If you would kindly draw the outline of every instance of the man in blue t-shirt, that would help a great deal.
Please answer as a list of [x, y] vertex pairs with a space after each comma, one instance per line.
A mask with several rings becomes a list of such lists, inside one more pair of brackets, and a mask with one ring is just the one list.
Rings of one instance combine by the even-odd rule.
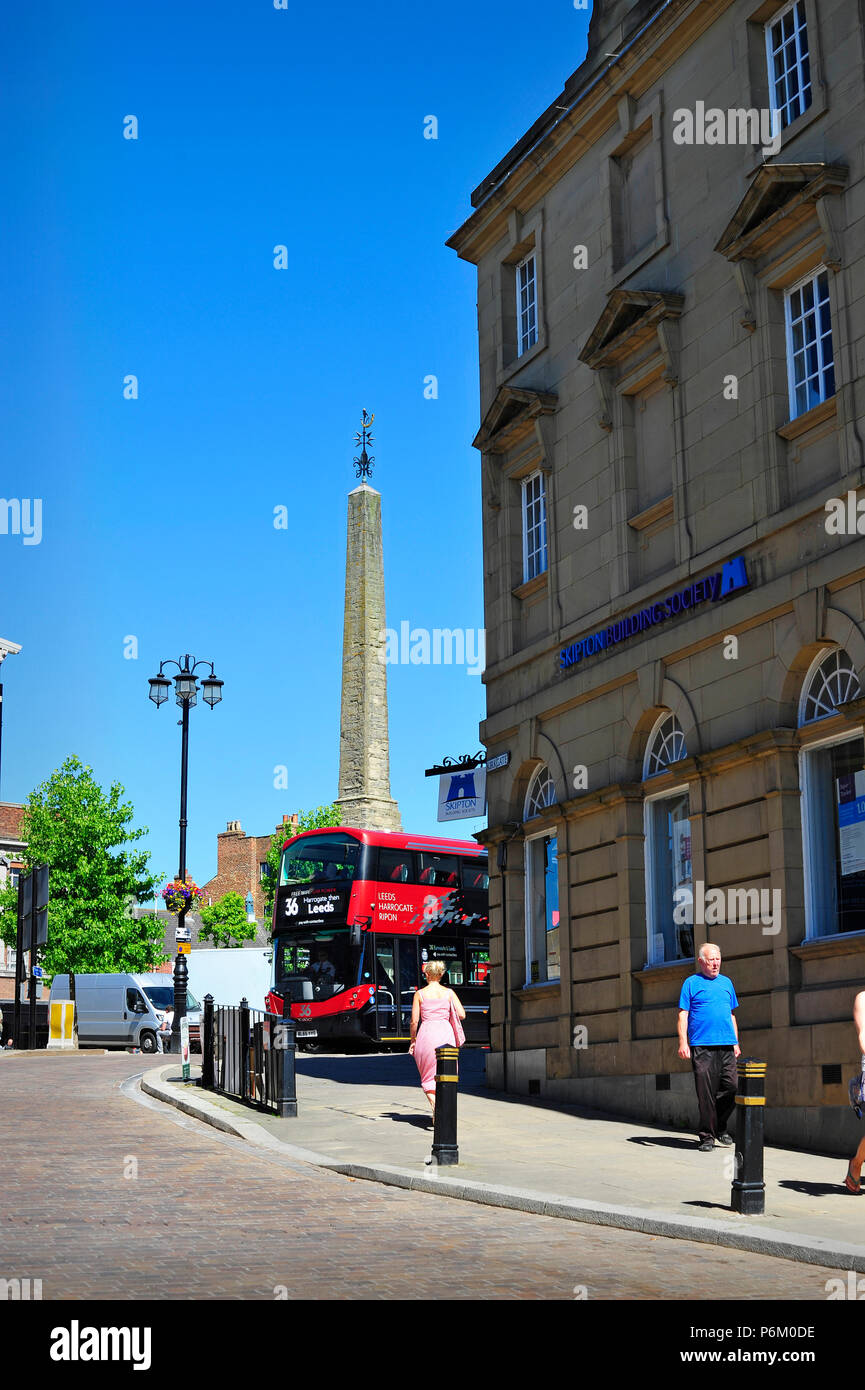
[[692, 1060], [699, 1110], [699, 1151], [713, 1151], [716, 1139], [723, 1145], [731, 1145], [735, 1141], [724, 1131], [734, 1106], [737, 1087], [736, 1059], [740, 1054], [736, 1020], [732, 1011], [739, 1005], [731, 980], [720, 974], [721, 954], [717, 945], [706, 943], [701, 947], [698, 957], [698, 972], [685, 980], [680, 994], [678, 1019], [679, 1057]]

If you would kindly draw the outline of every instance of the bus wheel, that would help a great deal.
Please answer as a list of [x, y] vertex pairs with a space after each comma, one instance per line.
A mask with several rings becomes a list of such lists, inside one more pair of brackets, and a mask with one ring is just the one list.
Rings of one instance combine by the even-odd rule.
[[299, 1049], [307, 1053], [313, 1054], [320, 1053], [324, 1047], [320, 1041], [308, 1041], [308, 1040], [298, 1044]]

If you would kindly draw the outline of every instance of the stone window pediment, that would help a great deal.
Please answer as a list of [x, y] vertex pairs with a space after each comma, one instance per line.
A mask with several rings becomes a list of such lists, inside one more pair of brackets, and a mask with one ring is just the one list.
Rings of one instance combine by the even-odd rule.
[[822, 163], [765, 164], [755, 174], [750, 185], [714, 249], [730, 261], [756, 260], [794, 232], [820, 218], [820, 200], [841, 194], [848, 181], [847, 167]]
[[684, 304], [684, 296], [666, 291], [620, 289], [610, 292], [606, 307], [588, 337], [578, 358], [594, 370], [613, 367], [621, 368], [653, 345], [667, 355], [668, 350], [663, 325], [680, 318]]
[[506, 453], [535, 433], [535, 422], [539, 417], [554, 413], [559, 399], [555, 393], [539, 391], [529, 388], [518, 388], [505, 385], [500, 388], [485, 415], [478, 433], [473, 441], [473, 446], [486, 453]]

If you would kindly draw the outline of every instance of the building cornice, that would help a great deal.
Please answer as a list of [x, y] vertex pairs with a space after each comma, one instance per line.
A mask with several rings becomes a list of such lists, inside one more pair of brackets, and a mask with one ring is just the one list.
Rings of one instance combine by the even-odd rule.
[[525, 211], [538, 201], [619, 119], [619, 102], [626, 96], [639, 100], [735, 0], [716, 0], [710, 5], [701, 0], [666, 0], [626, 43], [621, 51], [599, 70], [591, 57], [570, 77], [562, 92], [471, 195], [475, 210], [445, 243], [463, 259], [475, 263], [506, 234], [508, 213], [513, 206]]

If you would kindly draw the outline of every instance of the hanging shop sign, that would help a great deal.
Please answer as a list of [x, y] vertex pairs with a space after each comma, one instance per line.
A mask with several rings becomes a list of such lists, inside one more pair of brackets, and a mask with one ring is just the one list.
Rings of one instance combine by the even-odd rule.
[[440, 776], [439, 789], [438, 822], [442, 822], [483, 816], [486, 809], [486, 775], [484, 770], [479, 767], [444, 774]]

